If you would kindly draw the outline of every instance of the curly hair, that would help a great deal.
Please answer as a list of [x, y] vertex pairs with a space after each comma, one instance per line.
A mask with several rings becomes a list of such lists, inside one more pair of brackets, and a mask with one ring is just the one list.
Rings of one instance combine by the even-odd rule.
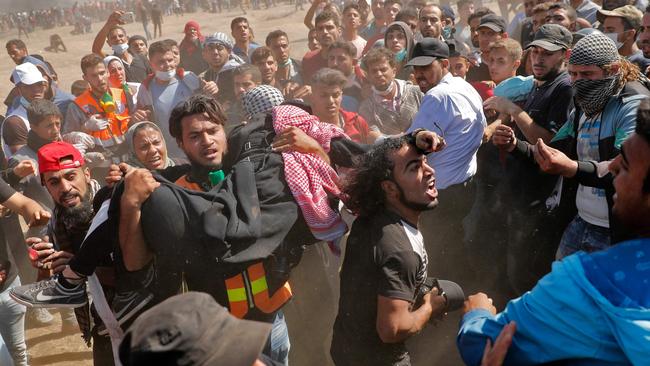
[[381, 182], [392, 179], [393, 175], [394, 163], [390, 155], [411, 142], [409, 134], [400, 137], [388, 138], [386, 140], [358, 158], [355, 163], [355, 168], [348, 176], [343, 184], [343, 192], [347, 196], [346, 205], [351, 211], [361, 216], [369, 216], [379, 211], [384, 209], [386, 199], [384, 191], [381, 186]]

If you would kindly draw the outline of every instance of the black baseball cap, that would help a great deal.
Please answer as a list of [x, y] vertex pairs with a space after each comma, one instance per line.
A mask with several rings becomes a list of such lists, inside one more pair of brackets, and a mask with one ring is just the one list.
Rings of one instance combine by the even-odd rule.
[[267, 323], [237, 319], [215, 301], [213, 297], [205, 293], [189, 292], [169, 298], [140, 315], [126, 333], [119, 350], [120, 360], [124, 366], [137, 365], [176, 365], [180, 364], [200, 366], [218, 365], [239, 366], [250, 366], [258, 359], [270, 333], [272, 325]]
[[487, 27], [491, 29], [496, 32], [503, 33], [506, 31], [506, 22], [504, 18], [495, 14], [488, 14], [481, 17], [480, 22], [478, 28]]
[[466, 47], [463, 43], [458, 41], [454, 39], [449, 39], [451, 40], [447, 40], [444, 42], [448, 45], [449, 51], [449, 57], [463, 57], [468, 59], [469, 57]]
[[563, 26], [556, 24], [543, 24], [534, 35], [534, 40], [526, 47], [529, 48], [535, 46], [540, 47], [548, 51], [553, 52], [563, 49], [567, 49], [571, 48], [573, 37], [571, 32]]
[[434, 38], [423, 38], [420, 42], [416, 43], [411, 54], [411, 57], [406, 66], [427, 66], [437, 59], [449, 59], [449, 46], [444, 42]]

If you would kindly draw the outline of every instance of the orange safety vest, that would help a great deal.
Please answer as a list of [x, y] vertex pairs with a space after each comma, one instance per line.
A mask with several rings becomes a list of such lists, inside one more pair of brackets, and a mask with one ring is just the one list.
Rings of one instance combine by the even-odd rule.
[[174, 183], [177, 185], [190, 190], [197, 191], [203, 191], [203, 189], [198, 183], [192, 182], [191, 182], [187, 179], [187, 175], [185, 175], [177, 179]]
[[[128, 129], [130, 120], [126, 93], [121, 89], [113, 88], [109, 88], [109, 93], [111, 94], [116, 105], [116, 112], [107, 114], [99, 104], [96, 98], [92, 95], [91, 90], [87, 90], [74, 100], [75, 104], [89, 116], [95, 114], [99, 114], [110, 121], [110, 133], [109, 128], [99, 131], [92, 131], [88, 133], [101, 143], [114, 139], [114, 145], [124, 142], [124, 135]], [[104, 146], [113, 144], [101, 144]]]
[[[263, 261], [251, 265], [245, 270], [225, 280], [230, 313], [234, 316], [241, 319], [248, 313], [249, 309], [256, 308], [265, 314], [270, 314], [278, 310], [292, 298], [292, 289], [287, 281], [270, 297]], [[200, 185], [187, 179], [187, 175], [185, 175], [175, 181], [176, 184], [187, 189], [198, 191], [203, 191]]]
[[278, 310], [292, 298], [292, 292], [289, 283], [285, 282], [283, 286], [276, 290], [276, 292], [270, 297], [264, 266], [262, 262], [258, 262], [248, 267], [246, 270], [236, 275], [225, 280], [229, 304], [230, 313], [237, 318], [242, 318], [248, 313], [249, 309], [258, 308], [262, 313], [270, 314]]

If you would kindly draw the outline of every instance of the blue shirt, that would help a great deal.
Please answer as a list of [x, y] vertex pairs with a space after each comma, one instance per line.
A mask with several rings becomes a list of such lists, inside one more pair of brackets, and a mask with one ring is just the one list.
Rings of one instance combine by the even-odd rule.
[[255, 49], [260, 47], [260, 45], [256, 43], [250, 41], [247, 54], [245, 54], [241, 48], [237, 46], [238, 45], [233, 46], [232, 52], [236, 55], [242, 58], [245, 62], [250, 62], [250, 56]]
[[483, 112], [482, 99], [476, 90], [462, 78], [454, 77], [451, 73], [447, 73], [438, 84], [427, 92], [408, 132], [421, 128], [435, 132], [444, 138], [447, 145], [442, 151], [430, 154], [427, 161], [436, 171], [436, 184], [439, 190], [465, 182], [476, 173], [477, 166], [476, 153], [481, 144], [484, 129], [486, 125], [486, 119]]
[[521, 297], [509, 302], [504, 311], [493, 317], [486, 309], [477, 309], [464, 314], [456, 344], [467, 365], [479, 365], [487, 337], [495, 340], [502, 328], [510, 321], [516, 321], [517, 329], [503, 365], [525, 365], [538, 364], [561, 360], [574, 360], [569, 364], [602, 365], [647, 365], [650, 357], [650, 239], [646, 238], [620, 243], [606, 250], [590, 254], [579, 252], [553, 264], [553, 270], [538, 282], [532, 290]]
[[165, 85], [158, 84], [154, 79], [149, 85], [153, 102], [153, 108], [155, 116], [155, 122], [160, 128], [164, 136], [168, 151], [168, 156], [171, 158], [185, 157], [185, 155], [178, 146], [175, 139], [171, 135], [169, 131], [169, 120], [172, 109], [180, 103], [186, 100], [195, 93], [184, 83], [175, 78]]

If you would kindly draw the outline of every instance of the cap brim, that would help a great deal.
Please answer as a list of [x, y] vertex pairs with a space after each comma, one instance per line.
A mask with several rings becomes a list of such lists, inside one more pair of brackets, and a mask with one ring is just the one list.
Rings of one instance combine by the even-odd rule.
[[252, 365], [259, 357], [264, 347], [272, 329], [272, 324], [255, 321], [237, 319], [233, 317], [227, 320], [227, 324], [219, 329], [220, 334], [216, 334], [212, 340], [218, 344], [213, 349], [213, 353], [203, 365]]
[[477, 29], [482, 27], [486, 27], [496, 32], [504, 32], [504, 28], [503, 30], [502, 27], [494, 23], [483, 23], [485, 24], [480, 24], [478, 28]]
[[409, 60], [409, 62], [404, 66], [427, 66], [434, 62], [436, 59], [435, 57], [427, 56], [419, 56]]
[[566, 48], [570, 48], [567, 45], [567, 47], [559, 45], [543, 40], [538, 40], [530, 42], [526, 48], [527, 49], [534, 46], [540, 47], [548, 51], [553, 52], [561, 50]]
[[619, 13], [614, 11], [599, 9], [597, 12], [597, 19], [601, 24], [603, 23], [605, 18], [608, 17], [622, 17], [624, 16]]

